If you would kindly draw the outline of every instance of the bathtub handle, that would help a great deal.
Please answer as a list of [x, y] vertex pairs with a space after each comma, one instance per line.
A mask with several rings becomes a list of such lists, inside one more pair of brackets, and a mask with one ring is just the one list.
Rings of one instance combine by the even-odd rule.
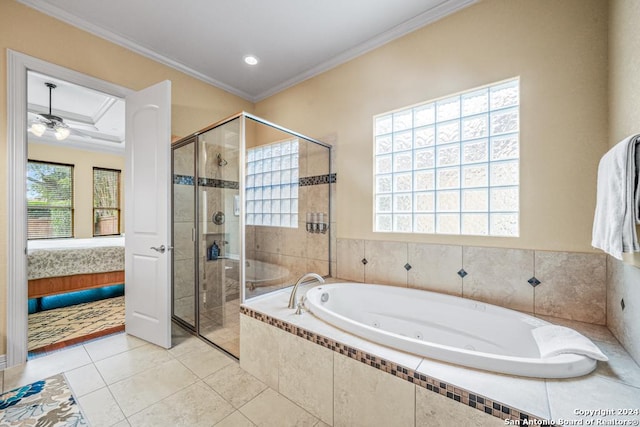
[[296, 315], [300, 315], [303, 313], [303, 309], [306, 309], [305, 305], [304, 305], [307, 298], [303, 295], [300, 300], [297, 304], [297, 307], [295, 313]]

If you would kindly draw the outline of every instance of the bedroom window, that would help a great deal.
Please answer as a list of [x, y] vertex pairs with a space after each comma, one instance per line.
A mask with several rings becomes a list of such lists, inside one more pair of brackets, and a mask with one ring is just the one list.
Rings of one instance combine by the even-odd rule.
[[28, 239], [67, 238], [73, 237], [73, 165], [28, 160], [27, 165], [27, 224]]
[[298, 176], [299, 172], [298, 161], [299, 143], [298, 139], [292, 139], [247, 150], [247, 181], [246, 185], [247, 225], [276, 226], [294, 228], [298, 228], [298, 191], [299, 187]]
[[108, 169], [93, 167], [93, 236], [120, 235], [120, 180], [121, 170]]
[[374, 231], [443, 234], [503, 236], [515, 237], [519, 234], [519, 80], [516, 78], [380, 115], [374, 116]]

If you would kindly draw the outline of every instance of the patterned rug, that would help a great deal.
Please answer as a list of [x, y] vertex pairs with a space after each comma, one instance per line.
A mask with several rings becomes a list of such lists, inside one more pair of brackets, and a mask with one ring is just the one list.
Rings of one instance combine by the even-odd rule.
[[45, 351], [51, 351], [101, 336], [124, 330], [125, 318], [124, 296], [92, 302], [79, 304], [66, 307], [35, 313], [28, 316], [28, 349], [31, 354]]
[[0, 395], [0, 427], [20, 426], [25, 427], [37, 426], [48, 427], [72, 427], [89, 426], [76, 402], [74, 397], [65, 380], [62, 373], [54, 376], [10, 391]]

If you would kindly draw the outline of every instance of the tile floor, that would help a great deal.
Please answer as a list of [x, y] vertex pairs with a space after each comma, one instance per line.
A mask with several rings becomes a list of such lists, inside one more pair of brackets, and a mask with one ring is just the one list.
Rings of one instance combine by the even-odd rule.
[[325, 426], [318, 419], [241, 369], [236, 361], [174, 325], [174, 348], [166, 350], [125, 334], [113, 335], [31, 360], [26, 364], [0, 371], [0, 387], [5, 391], [63, 372], [92, 427], [111, 426], [123, 427], [128, 426], [190, 426]]

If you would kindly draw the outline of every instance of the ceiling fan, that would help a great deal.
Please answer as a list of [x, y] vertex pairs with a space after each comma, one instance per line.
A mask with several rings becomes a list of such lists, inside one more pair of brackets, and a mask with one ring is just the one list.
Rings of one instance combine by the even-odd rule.
[[59, 141], [66, 139], [71, 133], [89, 138], [91, 137], [68, 126], [61, 117], [52, 114], [52, 92], [57, 86], [53, 83], [45, 82], [45, 86], [49, 87], [49, 113], [32, 114], [33, 118], [29, 131], [33, 134], [39, 137], [43, 136], [47, 130], [55, 132], [54, 133], [55, 138]]

